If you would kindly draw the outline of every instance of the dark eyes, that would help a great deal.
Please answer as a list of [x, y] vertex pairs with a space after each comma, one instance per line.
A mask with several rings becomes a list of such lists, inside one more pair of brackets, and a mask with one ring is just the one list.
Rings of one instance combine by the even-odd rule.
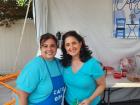
[[50, 45], [42, 45], [40, 46], [46, 48], [51, 47], [55, 48], [57, 46], [54, 44]]
[[77, 42], [73, 42], [71, 43], [66, 43], [65, 46], [67, 46], [67, 47], [71, 45], [75, 45], [79, 43]]

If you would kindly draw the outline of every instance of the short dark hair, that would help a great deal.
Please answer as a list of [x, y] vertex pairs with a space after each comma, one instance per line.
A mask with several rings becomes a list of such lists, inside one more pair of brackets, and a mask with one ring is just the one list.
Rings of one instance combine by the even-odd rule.
[[62, 59], [61, 60], [62, 64], [64, 67], [69, 66], [71, 65], [71, 61], [72, 59], [71, 55], [67, 54], [65, 47], [65, 42], [66, 38], [71, 36], [75, 38], [80, 42], [82, 43], [82, 45], [80, 51], [80, 60], [83, 62], [85, 62], [91, 58], [93, 56], [91, 55], [92, 53], [91, 49], [90, 51], [87, 45], [85, 43], [84, 38], [75, 31], [69, 31], [65, 33], [62, 38], [62, 43], [61, 47], [62, 51]]
[[58, 44], [58, 42], [55, 36], [56, 35], [54, 35], [50, 33], [45, 33], [47, 34], [43, 34], [40, 38], [40, 47], [46, 40], [51, 39], [53, 39], [55, 42], [57, 46]]

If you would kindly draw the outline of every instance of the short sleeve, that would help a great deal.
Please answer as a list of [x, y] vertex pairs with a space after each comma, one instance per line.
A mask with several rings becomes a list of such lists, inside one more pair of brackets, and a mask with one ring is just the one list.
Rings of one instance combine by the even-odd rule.
[[39, 72], [39, 68], [37, 66], [32, 64], [29, 64], [26, 66], [25, 67], [21, 72], [16, 81], [16, 88], [20, 90], [24, 91], [28, 93], [30, 93], [36, 88], [38, 83], [39, 83], [40, 73]]
[[92, 60], [90, 60], [90, 68], [91, 66], [90, 71], [90, 76], [91, 74], [93, 78], [97, 80], [98, 79], [105, 75], [105, 74], [101, 65], [99, 61], [97, 60], [92, 58]]

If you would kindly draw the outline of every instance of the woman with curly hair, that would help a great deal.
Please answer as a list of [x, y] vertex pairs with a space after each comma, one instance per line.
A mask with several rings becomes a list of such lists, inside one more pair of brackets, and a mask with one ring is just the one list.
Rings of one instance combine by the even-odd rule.
[[65, 100], [66, 100], [65, 104], [68, 105], [72, 105], [75, 103], [77, 103], [79, 105], [98, 105], [100, 101], [100, 94], [104, 91], [105, 87], [105, 80], [104, 73], [99, 61], [97, 60], [91, 55], [92, 53], [88, 48], [88, 47], [85, 43], [84, 39], [78, 33], [74, 31], [69, 31], [63, 35], [62, 42], [62, 47], [61, 45], [62, 51], [62, 61], [61, 59], [62, 64], [64, 67], [64, 75], [63, 73], [65, 83], [66, 85], [66, 89]]

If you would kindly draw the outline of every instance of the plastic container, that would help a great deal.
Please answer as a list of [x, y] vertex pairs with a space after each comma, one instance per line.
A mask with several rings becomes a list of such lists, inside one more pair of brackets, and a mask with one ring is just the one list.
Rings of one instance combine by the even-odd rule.
[[127, 73], [127, 75], [126, 75], [128, 80], [132, 81], [133, 82], [140, 82], [140, 75], [135, 73]]

